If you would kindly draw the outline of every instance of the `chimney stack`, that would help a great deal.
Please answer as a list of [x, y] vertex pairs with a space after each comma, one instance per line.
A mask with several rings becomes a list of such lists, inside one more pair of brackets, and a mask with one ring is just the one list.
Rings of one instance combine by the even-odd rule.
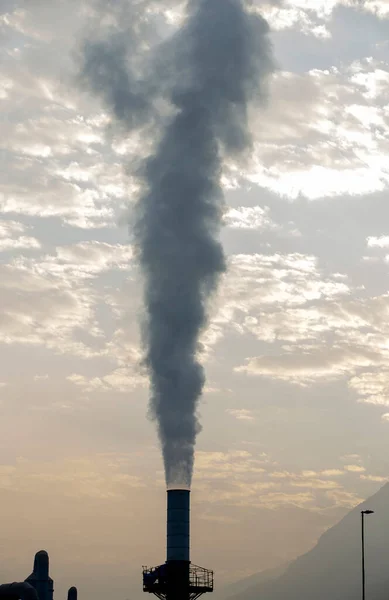
[[190, 491], [183, 489], [172, 489], [167, 491], [167, 562], [176, 561], [181, 561], [190, 562]]
[[167, 494], [167, 529], [166, 562], [154, 568], [143, 567], [143, 591], [155, 595], [161, 600], [196, 600], [202, 595], [213, 590], [213, 571], [191, 564], [190, 559], [190, 489], [168, 489]]

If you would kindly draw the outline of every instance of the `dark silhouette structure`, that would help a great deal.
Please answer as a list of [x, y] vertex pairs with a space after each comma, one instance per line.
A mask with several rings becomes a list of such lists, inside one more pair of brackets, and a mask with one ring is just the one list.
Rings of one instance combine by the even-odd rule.
[[155, 595], [161, 600], [195, 600], [205, 593], [213, 591], [213, 572], [204, 568], [191, 564], [190, 559], [190, 490], [176, 489], [167, 491], [167, 554], [165, 563], [153, 568], [143, 567], [143, 591]]
[[38, 596], [37, 592], [33, 586], [26, 582], [16, 582], [12, 583], [0, 585], [0, 600], [40, 600]]
[[[0, 600], [53, 600], [53, 595], [54, 589], [53, 580], [49, 575], [49, 557], [46, 551], [42, 550], [36, 553], [34, 560], [33, 573], [23, 582], [17, 582], [0, 585]], [[71, 587], [68, 592], [68, 600], [77, 600], [77, 588]]]
[[49, 575], [49, 561], [48, 552], [41, 550], [35, 554], [33, 571], [29, 577], [25, 581], [35, 588], [38, 594], [39, 600], [53, 600], [54, 586], [53, 581]]
[[68, 600], [77, 600], [78, 596], [78, 592], [76, 587], [71, 587], [68, 591]]
[[366, 509], [367, 510], [361, 510], [361, 546], [362, 552], [361, 556], [362, 560], [362, 600], [365, 600], [366, 592], [366, 588], [365, 565], [365, 532], [364, 519], [365, 515], [369, 515], [374, 513], [374, 511]]

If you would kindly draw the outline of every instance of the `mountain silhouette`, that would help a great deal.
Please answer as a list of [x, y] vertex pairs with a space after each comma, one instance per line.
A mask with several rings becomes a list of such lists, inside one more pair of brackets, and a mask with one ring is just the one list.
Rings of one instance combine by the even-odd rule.
[[284, 563], [277, 567], [267, 569], [249, 576], [227, 585], [221, 589], [217, 589], [213, 596], [212, 600], [252, 600], [257, 597], [257, 591], [258, 587], [267, 582], [275, 580], [279, 577], [286, 571], [287, 566], [291, 563]]
[[365, 517], [366, 600], [386, 600], [389, 596], [389, 482], [374, 495], [353, 509], [338, 523], [323, 534], [314, 548], [291, 563], [280, 576], [260, 578], [259, 582], [238, 593], [229, 596], [229, 600], [312, 600], [355, 600], [361, 598], [361, 510], [371, 509], [376, 513]]

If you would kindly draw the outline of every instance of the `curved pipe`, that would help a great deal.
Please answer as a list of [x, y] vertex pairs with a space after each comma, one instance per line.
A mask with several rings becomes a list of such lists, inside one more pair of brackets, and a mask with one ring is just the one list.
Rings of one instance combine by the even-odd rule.
[[29, 583], [25, 582], [16, 582], [0, 585], [0, 600], [39, 600], [38, 595], [36, 591]]

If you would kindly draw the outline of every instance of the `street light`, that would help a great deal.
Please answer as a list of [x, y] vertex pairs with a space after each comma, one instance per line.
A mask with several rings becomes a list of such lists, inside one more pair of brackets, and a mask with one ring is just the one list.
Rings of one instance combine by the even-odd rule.
[[374, 513], [374, 511], [370, 510], [362, 510], [361, 513], [361, 530], [362, 552], [362, 600], [365, 600], [365, 553], [364, 532], [364, 517], [365, 515], [369, 515]]

